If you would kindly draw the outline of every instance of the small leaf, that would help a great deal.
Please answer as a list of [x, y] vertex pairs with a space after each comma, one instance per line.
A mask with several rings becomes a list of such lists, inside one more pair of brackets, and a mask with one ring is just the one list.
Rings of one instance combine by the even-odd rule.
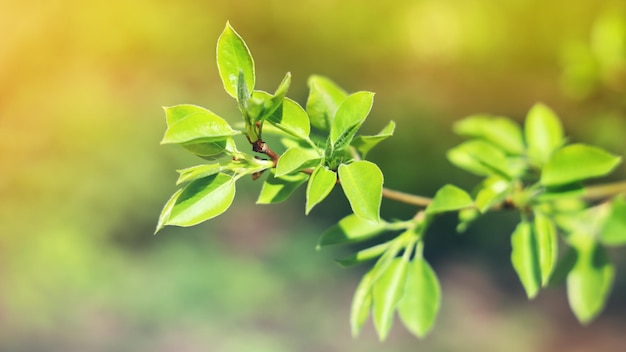
[[330, 142], [334, 150], [338, 150], [350, 144], [358, 129], [365, 120], [371, 109], [373, 104], [374, 93], [362, 91], [352, 94], [345, 99], [338, 108], [330, 130]]
[[408, 266], [405, 289], [405, 293], [398, 305], [398, 311], [400, 318], [409, 331], [419, 337], [424, 337], [430, 330], [434, 324], [441, 304], [441, 290], [439, 282], [436, 275], [428, 263], [422, 257], [416, 257]]
[[273, 170], [272, 173], [263, 184], [260, 194], [257, 200], [257, 204], [266, 204], [279, 203], [284, 201], [301, 185], [307, 180], [309, 176], [303, 173], [298, 173], [279, 177], [275, 177]]
[[194, 154], [203, 157], [212, 157], [223, 156], [227, 151], [228, 146], [230, 137], [226, 138], [219, 137], [215, 139], [201, 139], [199, 143], [197, 140], [189, 143], [181, 144], [185, 149]]
[[373, 278], [374, 274], [372, 269], [364, 275], [356, 289], [352, 300], [350, 320], [351, 329], [353, 337], [357, 337], [362, 327], [369, 316], [372, 304], [372, 292]]
[[343, 164], [339, 166], [338, 172], [341, 185], [354, 213], [358, 216], [364, 219], [376, 222], [380, 221], [380, 208], [382, 197], [383, 175], [377, 165], [368, 161], [356, 161], [350, 164]]
[[473, 206], [473, 201], [467, 192], [453, 185], [447, 184], [438, 190], [430, 205], [426, 209], [426, 213], [433, 214], [457, 210], [468, 207]]
[[373, 136], [358, 136], [352, 141], [351, 145], [354, 146], [362, 157], [362, 158], [366, 158], [368, 152], [373, 148], [379, 143], [384, 140], [393, 135], [395, 128], [395, 121], [390, 121], [379, 133]]
[[379, 244], [359, 251], [345, 258], [336, 260], [341, 266], [346, 267], [355, 265], [360, 264], [367, 261], [372, 260], [380, 256], [389, 248], [390, 242]]
[[621, 161], [621, 158], [596, 147], [589, 146], [581, 144], [572, 144], [557, 151], [546, 164], [541, 175], [541, 184], [548, 186], [553, 186], [576, 182], [589, 178], [604, 176], [611, 172]]
[[176, 171], [179, 173], [179, 177], [176, 183], [178, 185], [187, 182], [192, 181], [209, 176], [216, 174], [220, 172], [224, 169], [223, 165], [219, 163], [215, 163], [211, 164], [207, 164], [199, 165]]
[[328, 169], [323, 166], [318, 166], [313, 172], [308, 182], [306, 192], [306, 206], [305, 213], [309, 214], [313, 207], [325, 199], [330, 193], [334, 187], [337, 181], [337, 174], [331, 170]]
[[484, 176], [501, 175], [510, 178], [512, 173], [507, 168], [508, 162], [505, 153], [500, 149], [496, 147], [493, 144], [480, 140], [473, 139], [465, 142], [449, 150], [447, 156], [451, 163], [460, 168], [480, 176]]
[[548, 284], [558, 258], [558, 240], [554, 223], [547, 217], [541, 213], [535, 211], [534, 224], [534, 231], [537, 239], [538, 251], [538, 255], [541, 277], [541, 283], [544, 287]]
[[309, 118], [306, 112], [298, 103], [288, 98], [284, 98], [282, 107], [278, 109], [266, 120], [275, 127], [284, 132], [294, 137], [302, 139], [307, 139], [310, 133], [310, 125]]
[[623, 195], [615, 198], [611, 204], [611, 211], [600, 233], [600, 240], [607, 245], [617, 246], [626, 244], [626, 199]]
[[514, 268], [517, 273], [520, 280], [524, 287], [529, 299], [534, 298], [537, 294], [541, 285], [541, 270], [539, 261], [538, 246], [536, 237], [530, 223], [525, 220], [519, 223], [511, 237], [512, 249], [511, 260]]
[[373, 321], [379, 337], [381, 341], [385, 340], [392, 326], [394, 314], [397, 305], [403, 297], [408, 264], [408, 260], [401, 257], [393, 259], [389, 265], [374, 283], [372, 290], [373, 302]]
[[456, 133], [461, 135], [483, 139], [499, 147], [508, 153], [518, 155], [522, 154], [525, 148], [521, 130], [517, 123], [507, 118], [501, 117], [495, 117], [487, 115], [473, 115], [455, 123], [453, 128]]
[[564, 144], [565, 140], [563, 133], [563, 128], [559, 119], [553, 111], [545, 105], [539, 103], [532, 107], [527, 116], [525, 123], [525, 135], [528, 148], [528, 155], [532, 163], [540, 167], [544, 165], [549, 160], [553, 153], [557, 150]]
[[187, 185], [177, 199], [171, 210], [170, 215], [165, 225], [191, 226], [210, 219], [226, 211], [232, 203], [235, 193], [235, 182], [232, 176], [221, 173], [194, 181]]
[[348, 96], [346, 92], [329, 79], [321, 76], [313, 76], [309, 77], [308, 84], [310, 91], [306, 106], [306, 111], [310, 117], [312, 126], [323, 131], [329, 131], [333, 122], [336, 111], [339, 106]]
[[387, 223], [383, 222], [373, 222], [359, 217], [353, 214], [351, 214], [340, 220], [339, 223], [326, 230], [321, 237], [317, 247], [320, 248], [331, 245], [354, 243], [369, 239], [385, 231], [387, 227]]
[[509, 193], [512, 187], [510, 182], [498, 176], [493, 176], [486, 179], [481, 183], [481, 187], [476, 196], [475, 205], [481, 213], [485, 213], [494, 206], [502, 202]]
[[254, 91], [255, 79], [255, 72], [253, 59], [246, 44], [239, 34], [227, 23], [225, 28], [219, 38], [217, 45], [217, 61], [219, 74], [224, 86], [226, 92], [234, 98], [238, 97], [237, 93], [238, 89], [238, 78], [241, 71], [249, 92]]
[[534, 197], [534, 199], [540, 202], [545, 202], [552, 201], [569, 198], [577, 197], [579, 198], [584, 195], [584, 189], [581, 184], [573, 183], [552, 187], [546, 187], [544, 191], [540, 194]]
[[584, 324], [588, 323], [592, 320], [601, 312], [605, 305], [613, 284], [615, 269], [611, 263], [605, 250], [600, 246], [589, 236], [574, 234], [572, 240], [572, 244], [578, 253], [576, 262], [574, 266], [567, 277], [567, 293], [570, 306], [579, 321]]
[[320, 155], [314, 150], [297, 147], [292, 147], [280, 156], [276, 168], [276, 174], [278, 177], [312, 167], [317, 166], [320, 162]]
[[266, 92], [257, 90], [253, 93], [252, 98], [249, 102], [248, 114], [250, 115], [251, 119], [250, 123], [254, 124], [255, 123], [264, 121], [275, 114], [282, 106], [289, 86], [291, 81], [291, 74], [287, 73], [274, 95], [271, 95]]
[[197, 106], [189, 105], [179, 105], [171, 107], [166, 107], [165, 109], [168, 126], [161, 144], [181, 144], [193, 141], [196, 143], [211, 142], [241, 133], [232, 129], [226, 121], [209, 110]]
[[183, 189], [179, 189], [174, 193], [166, 203], [159, 217], [158, 223], [155, 232], [155, 234], [166, 225], [168, 221], [173, 207], [181, 193], [182, 193]]
[[458, 215], [459, 219], [459, 223], [457, 226], [457, 233], [461, 233], [465, 232], [470, 225], [482, 214], [478, 209], [474, 208], [466, 208], [460, 209]]

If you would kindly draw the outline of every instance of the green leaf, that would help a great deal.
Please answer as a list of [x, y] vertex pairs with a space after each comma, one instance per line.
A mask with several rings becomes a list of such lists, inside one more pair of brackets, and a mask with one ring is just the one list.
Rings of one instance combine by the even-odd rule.
[[203, 222], [219, 215], [228, 209], [234, 199], [235, 191], [235, 182], [232, 176], [221, 173], [194, 181], [187, 185], [177, 199], [171, 209], [169, 217], [164, 225], [191, 226]]
[[310, 90], [309, 96], [306, 105], [306, 110], [311, 120], [311, 124], [315, 127], [323, 131], [328, 131], [332, 125], [338, 106], [348, 97], [347, 93], [333, 82], [327, 78], [314, 75], [309, 78], [308, 83]]
[[292, 147], [283, 153], [279, 159], [276, 168], [276, 174], [278, 177], [312, 167], [319, 165], [321, 156], [314, 150], [297, 147]]
[[209, 176], [216, 174], [224, 170], [224, 166], [220, 163], [214, 163], [212, 164], [207, 164], [199, 165], [176, 171], [179, 173], [179, 177], [176, 183], [178, 185], [187, 182], [192, 181]]
[[263, 122], [276, 113], [276, 111], [280, 109], [283, 103], [289, 86], [291, 81], [291, 74], [287, 73], [274, 95], [271, 95], [266, 92], [257, 90], [253, 92], [252, 98], [248, 103], [247, 113], [250, 117], [250, 123]]
[[317, 246], [319, 248], [331, 245], [354, 243], [369, 239], [385, 231], [387, 227], [387, 223], [383, 222], [373, 222], [359, 217], [353, 214], [350, 214], [342, 219], [335, 225], [330, 228], [323, 233]]
[[288, 98], [284, 98], [282, 107], [278, 109], [266, 120], [275, 127], [291, 136], [301, 139], [307, 139], [310, 133], [310, 124], [308, 116], [304, 109], [296, 102]]
[[325, 199], [331, 192], [337, 182], [337, 174], [323, 166], [318, 166], [313, 172], [308, 182], [306, 192], [306, 206], [305, 213], [309, 214], [313, 207]]
[[546, 164], [541, 175], [541, 184], [548, 186], [553, 186], [576, 182], [589, 178], [600, 177], [608, 174], [621, 162], [621, 158], [596, 147], [589, 146], [582, 144], [572, 144], [558, 150]]
[[538, 255], [541, 277], [541, 283], [543, 287], [547, 286], [558, 259], [558, 239], [554, 223], [547, 217], [541, 213], [535, 211], [534, 224], [533, 222], [534, 228], [533, 229], [536, 236]]
[[182, 144], [185, 149], [194, 154], [203, 157], [210, 157], [223, 156], [228, 150], [229, 143], [233, 142], [231, 137], [226, 138], [219, 137], [215, 139], [201, 139], [201, 142], [193, 142]]
[[280, 177], [276, 177], [273, 170], [271, 174], [264, 183], [259, 196], [257, 200], [257, 204], [266, 204], [279, 203], [284, 201], [301, 185], [307, 180], [309, 176], [303, 173], [297, 173]]
[[537, 294], [541, 285], [541, 269], [539, 259], [537, 238], [530, 223], [525, 220], [519, 223], [511, 237], [512, 249], [511, 260], [514, 268], [517, 273], [520, 280], [523, 285], [529, 299], [534, 298]]
[[566, 282], [567, 277], [572, 269], [576, 263], [578, 254], [576, 250], [570, 247], [569, 246], [563, 256], [559, 259], [549, 280], [548, 285], [554, 287], [561, 285]]
[[577, 318], [581, 323], [585, 324], [591, 321], [601, 312], [605, 305], [613, 284], [615, 269], [611, 263], [605, 250], [599, 245], [591, 237], [586, 235], [574, 234], [571, 239], [571, 243], [578, 253], [576, 262], [574, 266], [567, 277], [567, 292], [569, 304]]
[[451, 163], [460, 168], [480, 176], [484, 176], [501, 175], [510, 178], [512, 173], [507, 168], [508, 162], [505, 153], [500, 149], [496, 147], [492, 144], [481, 140], [474, 139], [465, 142], [449, 150], [447, 156]]
[[179, 189], [174, 193], [166, 203], [159, 217], [158, 223], [155, 232], [155, 234], [166, 225], [168, 221], [173, 207], [181, 193], [182, 193], [183, 189]]
[[379, 143], [384, 140], [393, 135], [395, 128], [395, 121], [390, 121], [379, 133], [373, 136], [358, 136], [352, 141], [351, 145], [354, 146], [362, 157], [362, 158], [366, 158], [368, 152], [373, 148]]
[[555, 113], [550, 108], [543, 104], [539, 103], [531, 108], [526, 118], [525, 125], [525, 135], [528, 148], [527, 154], [533, 164], [540, 167], [544, 165], [549, 160], [553, 153], [557, 150], [564, 144], [565, 140], [563, 133], [563, 128], [559, 119]]
[[457, 210], [468, 207], [473, 206], [473, 201], [467, 192], [453, 185], [448, 184], [440, 188], [435, 195], [430, 205], [426, 209], [427, 214], [433, 214]]
[[581, 184], [573, 183], [569, 184], [551, 187], [546, 187], [545, 190], [534, 198], [536, 201], [543, 202], [552, 201], [569, 198], [577, 197], [579, 198], [584, 195], [584, 189]]
[[369, 316], [372, 304], [372, 290], [374, 271], [373, 269], [364, 275], [356, 289], [353, 298], [351, 308], [350, 321], [351, 329], [353, 337], [357, 337], [362, 327]]
[[217, 47], [217, 61], [219, 74], [225, 89], [228, 94], [237, 99], [238, 83], [240, 71], [242, 73], [249, 92], [254, 91], [255, 79], [255, 72], [253, 59], [246, 44], [239, 34], [234, 30], [228, 22], [218, 40]]
[[345, 267], [356, 265], [367, 261], [372, 260], [380, 256], [389, 248], [390, 242], [385, 242], [359, 251], [353, 254], [342, 259], [335, 260], [342, 266]]
[[338, 172], [341, 185], [354, 213], [358, 216], [364, 219], [376, 222], [380, 221], [380, 208], [382, 197], [383, 175], [377, 165], [368, 161], [356, 161], [350, 164], [343, 164], [339, 166]]
[[338, 108], [331, 126], [330, 133], [330, 141], [334, 150], [339, 150], [350, 144], [358, 129], [365, 120], [371, 109], [373, 104], [374, 93], [362, 91], [349, 95]]
[[456, 228], [458, 233], [462, 233], [466, 231], [469, 226], [482, 214], [478, 209], [474, 208], [466, 208], [460, 209], [458, 215], [459, 219], [459, 223]]
[[192, 105], [179, 105], [165, 108], [166, 118], [168, 122], [168, 127], [161, 142], [163, 144], [182, 144], [194, 141], [194, 143], [213, 142], [241, 133], [239, 131], [233, 130], [229, 124], [223, 119], [207, 109]]
[[626, 199], [623, 195], [614, 199], [611, 205], [611, 211], [600, 233], [600, 240], [607, 245], [617, 246], [626, 244]]
[[409, 331], [419, 337], [424, 337], [430, 330], [434, 324], [441, 304], [441, 290], [439, 282], [436, 275], [428, 263], [421, 257], [415, 257], [408, 267], [404, 295], [398, 305], [398, 312], [402, 321]]
[[373, 321], [379, 337], [381, 341], [385, 340], [392, 326], [394, 314], [397, 305], [403, 297], [408, 264], [408, 260], [401, 257], [393, 259], [389, 265], [374, 283], [372, 290], [373, 302]]
[[512, 154], [519, 155], [523, 153], [525, 148], [520, 127], [513, 121], [507, 118], [501, 117], [495, 117], [487, 115], [473, 115], [457, 122], [453, 127], [454, 131], [460, 135], [479, 138], [483, 139], [499, 147], [506, 152]]
[[489, 209], [503, 201], [509, 193], [512, 187], [510, 182], [498, 176], [493, 176], [488, 178], [487, 178], [481, 183], [480, 187], [481, 187], [476, 196], [475, 205], [481, 213], [486, 213]]

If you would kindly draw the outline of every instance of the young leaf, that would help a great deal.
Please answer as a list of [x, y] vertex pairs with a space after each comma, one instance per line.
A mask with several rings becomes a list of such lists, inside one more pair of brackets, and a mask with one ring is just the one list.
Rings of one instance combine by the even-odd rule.
[[621, 157], [616, 156], [596, 147], [589, 146], [582, 144], [572, 144], [559, 150], [549, 159], [542, 172], [540, 182], [546, 186], [553, 186], [576, 182], [589, 178], [604, 176], [611, 172], [621, 161]]
[[390, 242], [385, 242], [359, 251], [345, 258], [336, 260], [341, 266], [346, 267], [355, 265], [360, 264], [367, 261], [372, 260], [380, 256], [389, 248]]
[[173, 207], [181, 193], [182, 193], [183, 189], [179, 189], [174, 193], [166, 203], [159, 217], [158, 223], [155, 232], [155, 234], [161, 229], [165, 226], [168, 221]]
[[591, 237], [584, 235], [574, 234], [572, 239], [572, 245], [576, 250], [578, 255], [575, 264], [567, 276], [567, 293], [570, 306], [579, 321], [584, 324], [590, 322], [603, 309], [613, 284], [615, 269], [611, 263], [605, 250], [595, 242]]
[[320, 156], [316, 151], [309, 149], [305, 149], [298, 147], [292, 147], [280, 156], [276, 168], [276, 174], [278, 177], [312, 167], [317, 166], [320, 162]]
[[278, 109], [266, 120], [275, 127], [291, 136], [301, 139], [308, 139], [310, 132], [310, 124], [308, 115], [302, 107], [296, 102], [288, 98], [284, 98], [282, 107]]
[[353, 337], [357, 337], [362, 327], [369, 316], [372, 304], [372, 290], [374, 271], [373, 269], [364, 275], [356, 289], [352, 301], [350, 319], [351, 330]]
[[207, 164], [199, 165], [176, 171], [179, 173], [179, 177], [176, 183], [178, 185], [187, 182], [192, 181], [209, 176], [216, 174], [220, 172], [224, 169], [223, 165], [219, 163], [215, 163], [211, 164]]
[[541, 270], [539, 261], [538, 246], [536, 237], [530, 223], [525, 220], [519, 223], [511, 237], [512, 249], [511, 260], [514, 268], [517, 273], [520, 280], [524, 287], [529, 299], [534, 298], [537, 294], [541, 285]]
[[354, 146], [362, 157], [362, 158], [366, 158], [368, 152], [373, 148], [379, 143], [384, 140], [393, 135], [395, 128], [395, 121], [390, 121], [379, 133], [373, 136], [358, 136], [352, 141], [351, 145]]
[[509, 193], [512, 186], [510, 182], [498, 176], [493, 176], [488, 178], [487, 178], [481, 183], [480, 187], [481, 187], [476, 196], [475, 205], [481, 213], [484, 213], [494, 206], [503, 201]]
[[501, 175], [510, 178], [511, 174], [507, 167], [508, 162], [505, 154], [502, 150], [490, 143], [481, 140], [474, 139], [465, 142], [449, 150], [447, 156], [451, 163], [460, 168], [480, 176], [484, 176]]
[[168, 123], [168, 127], [161, 142], [163, 144], [181, 144], [193, 141], [199, 143], [206, 141], [210, 142], [238, 134], [240, 132], [232, 129], [225, 120], [208, 110], [197, 106], [189, 105], [178, 105], [171, 107], [166, 107], [165, 110]]
[[467, 192], [455, 186], [447, 184], [438, 190], [430, 205], [426, 209], [427, 214], [433, 214], [457, 210], [468, 207], [473, 206], [473, 201]]
[[191, 226], [203, 222], [221, 214], [228, 209], [234, 199], [235, 191], [235, 182], [232, 176], [221, 173], [194, 181], [187, 185], [177, 199], [171, 209], [169, 217], [164, 225]]
[[337, 174], [323, 166], [318, 166], [313, 172], [308, 182], [306, 192], [306, 206], [305, 213], [309, 214], [313, 207], [325, 199], [334, 187], [337, 181]]
[[317, 246], [319, 249], [325, 246], [358, 242], [369, 239], [385, 231], [387, 227], [387, 223], [383, 222], [373, 222], [359, 217], [353, 214], [351, 214], [341, 219], [338, 223], [327, 230], [323, 233]]
[[253, 91], [255, 83], [255, 72], [253, 59], [246, 44], [239, 34], [227, 23], [225, 28], [219, 38], [217, 45], [217, 61], [219, 74], [225, 89], [228, 94], [237, 99], [238, 83], [240, 71], [241, 72], [249, 92]]
[[350, 144], [358, 129], [365, 120], [371, 109], [373, 104], [374, 93], [362, 91], [352, 94], [345, 99], [338, 108], [331, 126], [330, 133], [330, 142], [334, 150], [338, 150]]
[[310, 90], [309, 96], [306, 105], [306, 111], [310, 117], [312, 126], [323, 131], [328, 131], [332, 125], [336, 111], [340, 104], [347, 98], [348, 94], [333, 82], [327, 78], [314, 75], [309, 78], [308, 83]]
[[220, 137], [213, 139], [214, 138], [196, 140], [191, 142], [182, 144], [183, 147], [190, 152], [201, 157], [211, 157], [222, 156], [227, 150], [229, 142], [230, 137], [225, 138]]
[[553, 153], [564, 144], [564, 138], [562, 125], [556, 114], [544, 104], [539, 103], [533, 106], [526, 117], [525, 126], [525, 135], [528, 148], [528, 156], [532, 163], [540, 167], [544, 165], [550, 158]]
[[614, 199], [611, 205], [611, 211], [600, 233], [600, 239], [604, 244], [617, 246], [626, 244], [626, 199], [623, 195]]
[[389, 265], [374, 283], [372, 290], [373, 302], [373, 321], [379, 337], [381, 341], [385, 340], [392, 325], [393, 321], [394, 312], [399, 301], [403, 298], [408, 263], [408, 259], [401, 257], [393, 259]]
[[473, 115], [455, 123], [453, 128], [456, 133], [461, 135], [483, 139], [499, 147], [508, 153], [518, 155], [522, 154], [525, 148], [520, 127], [510, 119], [502, 117], [494, 117], [486, 115]]
[[248, 103], [247, 112], [251, 119], [250, 123], [262, 122], [273, 116], [282, 105], [289, 86], [291, 81], [291, 74], [287, 73], [274, 95], [271, 95], [266, 92], [257, 90], [253, 92], [252, 98]]
[[428, 263], [421, 257], [417, 257], [409, 264], [407, 272], [406, 283], [404, 290], [404, 294], [398, 305], [398, 312], [402, 321], [409, 331], [419, 337], [424, 337], [430, 330], [434, 324], [441, 302], [441, 290], [439, 282], [436, 275]]
[[284, 201], [301, 185], [307, 180], [309, 176], [303, 173], [297, 173], [280, 177], [276, 177], [273, 170], [271, 174], [264, 183], [259, 196], [257, 200], [257, 204], [266, 204], [279, 203]]
[[380, 221], [380, 208], [382, 197], [383, 175], [377, 165], [368, 161], [356, 161], [350, 164], [343, 164], [339, 166], [338, 172], [341, 185], [354, 213], [363, 219], [376, 222]]
[[538, 248], [538, 253], [541, 277], [541, 283], [544, 288], [548, 284], [558, 258], [558, 240], [554, 223], [546, 216], [539, 212], [535, 212], [534, 223], [533, 222], [534, 228], [533, 229], [536, 235]]

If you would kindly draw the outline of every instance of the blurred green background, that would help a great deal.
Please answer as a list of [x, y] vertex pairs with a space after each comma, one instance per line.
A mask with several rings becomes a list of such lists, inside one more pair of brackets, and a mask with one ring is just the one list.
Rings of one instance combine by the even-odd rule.
[[[623, 156], [626, 152], [626, 8], [623, 1], [457, 0], [400, 0], [392, 2], [346, 0], [264, 1], [147, 1], [8, 0], [0, 3], [0, 350], [5, 351], [431, 351], [615, 351], [626, 345], [626, 251], [611, 251], [619, 274], [606, 311], [590, 327], [581, 327], [570, 313], [563, 288], [547, 290], [528, 303], [509, 263], [509, 235], [516, 219], [508, 214], [491, 214], [462, 236], [454, 234], [455, 217], [443, 217], [427, 239], [426, 255], [443, 281], [443, 308], [434, 331], [425, 340], [417, 341], [398, 324], [385, 344], [379, 344], [370, 324], [356, 341], [350, 337], [348, 319], [351, 296], [364, 268], [343, 270], [333, 263], [345, 250], [314, 251], [315, 243], [323, 229], [350, 211], [338, 193], [305, 218], [302, 191], [284, 205], [254, 206], [261, 182], [243, 181], [233, 206], [226, 214], [203, 225], [187, 229], [169, 228], [152, 236], [161, 207], [175, 189], [176, 170], [200, 161], [175, 147], [158, 145], [166, 126], [161, 107], [185, 102], [205, 106], [235, 123], [237, 108], [221, 87], [215, 63], [215, 42], [228, 19], [247, 42], [256, 60], [258, 88], [272, 91], [287, 70], [295, 76], [289, 95], [304, 105], [309, 74], [325, 74], [350, 91], [369, 90], [376, 92], [376, 103], [363, 131], [376, 132], [391, 118], [398, 123], [397, 134], [369, 156], [382, 166], [388, 187], [430, 196], [444, 183], [456, 183], [469, 190], [477, 179], [450, 166], [444, 152], [461, 140], [450, 133], [452, 122], [473, 113], [486, 112], [510, 116], [520, 121], [535, 101], [543, 101], [559, 112], [572, 141], [591, 143]], [[407, 218], [415, 209], [385, 200], [383, 216]], [[622, 165], [612, 178], [626, 178], [626, 168]]]

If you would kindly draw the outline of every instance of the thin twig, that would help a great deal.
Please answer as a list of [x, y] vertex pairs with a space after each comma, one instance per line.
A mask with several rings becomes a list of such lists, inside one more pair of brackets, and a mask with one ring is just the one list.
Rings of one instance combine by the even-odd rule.
[[383, 188], [383, 197], [400, 202], [413, 205], [420, 206], [428, 206], [432, 202], [432, 198], [425, 197], [403, 192], [398, 191], [387, 188]]
[[612, 197], [621, 193], [626, 193], [626, 181], [621, 181], [619, 182], [602, 184], [589, 186], [585, 187], [584, 192], [583, 198], [587, 200], [598, 200]]

